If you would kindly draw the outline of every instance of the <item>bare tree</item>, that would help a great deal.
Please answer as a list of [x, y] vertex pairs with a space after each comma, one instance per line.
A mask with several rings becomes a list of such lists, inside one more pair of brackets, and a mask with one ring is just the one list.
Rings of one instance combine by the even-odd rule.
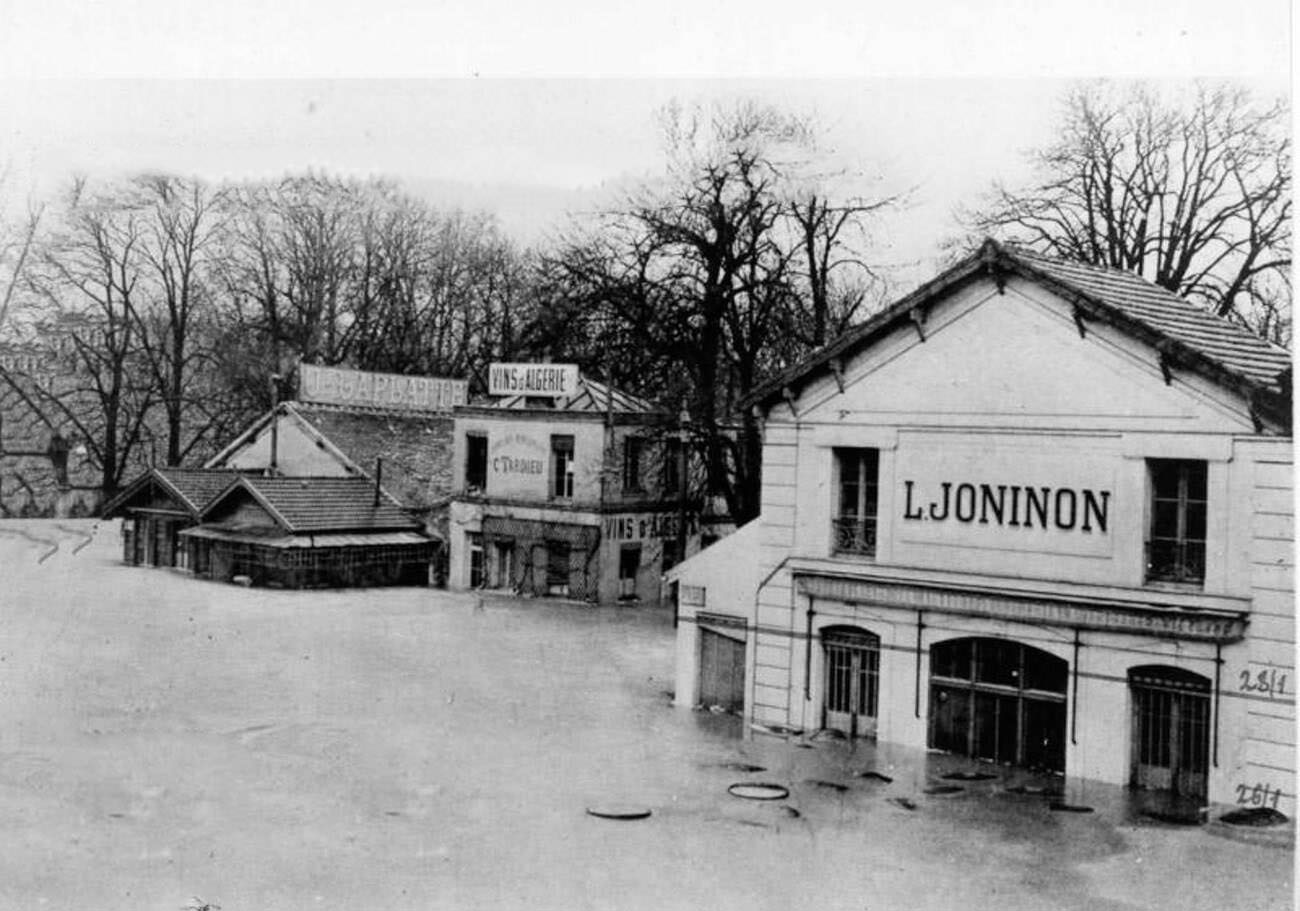
[[1186, 104], [1165, 100], [1151, 88], [1090, 85], [1074, 88], [1066, 97], [1058, 141], [1030, 155], [1037, 176], [1027, 187], [996, 186], [980, 211], [964, 214], [965, 223], [976, 232], [994, 234], [1063, 257], [1137, 272], [1163, 288], [1199, 301], [1218, 315], [1234, 317], [1280, 342], [1289, 338], [1291, 170], [1288, 106], [1283, 101], [1261, 106], [1242, 88], [1200, 86]]
[[214, 408], [204, 376], [211, 361], [215, 301], [211, 277], [215, 244], [221, 228], [219, 195], [200, 182], [162, 175], [137, 177], [125, 203], [138, 215], [140, 230], [138, 249], [146, 281], [138, 287], [132, 314], [136, 319], [139, 345], [150, 372], [166, 424], [165, 463], [176, 466], [221, 420], [220, 408]]
[[863, 302], [870, 273], [850, 238], [869, 214], [893, 204], [895, 200], [832, 199], [832, 181], [816, 179], [816, 151], [810, 120], [767, 106], [744, 102], [709, 108], [670, 105], [659, 113], [668, 157], [664, 179], [638, 187], [617, 210], [604, 214], [590, 229], [575, 231], [542, 261], [537, 289], [544, 299], [529, 342], [542, 352], [574, 359], [676, 411], [685, 399], [711, 493], [724, 498], [731, 516], [742, 523], [758, 513], [761, 436], [753, 414], [739, 412], [738, 403], [750, 390], [849, 322]]
[[146, 422], [152, 402], [150, 384], [139, 377], [143, 374], [135, 300], [143, 266], [139, 216], [112, 195], [92, 196], [86, 193], [83, 181], [73, 182], [60, 223], [44, 247], [38, 269], [34, 269], [30, 286], [43, 305], [44, 335], [65, 338], [71, 364], [58, 383], [33, 388], [33, 402], [51, 427], [68, 428], [88, 450], [89, 459], [99, 469], [102, 491], [108, 496], [118, 489], [133, 454], [147, 431]]

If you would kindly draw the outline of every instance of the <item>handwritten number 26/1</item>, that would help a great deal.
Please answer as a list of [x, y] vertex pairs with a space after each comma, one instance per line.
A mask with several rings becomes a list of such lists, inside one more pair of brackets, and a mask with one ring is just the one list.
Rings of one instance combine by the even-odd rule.
[[1261, 670], [1254, 674], [1247, 670], [1243, 670], [1239, 672], [1240, 681], [1239, 690], [1243, 692], [1261, 692], [1274, 696], [1284, 694], [1287, 677], [1287, 673], [1279, 673], [1276, 668], [1266, 670]]
[[1237, 801], [1238, 805], [1249, 805], [1259, 807], [1271, 806], [1276, 809], [1281, 795], [1281, 788], [1275, 789], [1266, 784], [1257, 783], [1253, 787], [1245, 784], [1236, 784]]

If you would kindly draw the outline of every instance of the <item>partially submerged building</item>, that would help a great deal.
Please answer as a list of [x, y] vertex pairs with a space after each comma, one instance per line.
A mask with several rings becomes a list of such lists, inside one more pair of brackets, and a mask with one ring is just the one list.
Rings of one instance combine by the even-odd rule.
[[152, 468], [136, 479], [109, 505], [108, 516], [123, 516], [126, 562], [187, 568], [197, 575], [221, 579], [246, 578], [250, 583], [295, 587], [431, 583], [438, 575], [451, 473], [451, 406], [464, 399], [464, 381], [422, 377], [402, 377], [302, 364], [299, 375], [305, 400], [280, 403], [253, 423], [200, 469]]
[[215, 496], [201, 511], [201, 523], [180, 531], [190, 568], [197, 576], [224, 581], [247, 580], [248, 584], [289, 588], [426, 585], [435, 543], [397, 501], [365, 478], [243, 476]]
[[122, 518], [123, 562], [133, 565], [188, 568], [188, 551], [181, 545], [180, 532], [199, 523], [202, 511], [217, 494], [237, 480], [239, 473], [229, 470], [193, 469], [169, 467], [152, 467], [139, 476], [103, 507], [102, 516], [107, 519]]
[[1295, 631], [1290, 353], [1129, 273], [1065, 262], [988, 242], [981, 250], [759, 390], [751, 401], [765, 422], [761, 518], [668, 573], [679, 586], [677, 701], [740, 706], [753, 723], [805, 730], [826, 729], [985, 762], [1125, 785], [1182, 805], [1262, 803], [1295, 817]]
[[560, 397], [506, 396], [486, 404], [465, 405], [455, 409], [454, 488], [449, 521], [450, 585], [455, 588], [487, 588], [602, 602], [659, 600], [662, 572], [698, 546], [697, 507], [687, 501], [688, 458], [678, 418], [644, 401], [582, 376], [572, 394]]

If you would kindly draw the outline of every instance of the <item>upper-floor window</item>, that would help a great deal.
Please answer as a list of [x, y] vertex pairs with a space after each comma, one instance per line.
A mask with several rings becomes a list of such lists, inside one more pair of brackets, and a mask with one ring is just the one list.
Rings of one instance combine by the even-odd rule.
[[663, 491], [665, 496], [678, 496], [681, 492], [682, 486], [683, 464], [682, 460], [683, 452], [683, 445], [680, 439], [669, 438], [665, 440], [663, 474]]
[[487, 484], [488, 440], [486, 434], [476, 433], [469, 433], [466, 437], [466, 452], [465, 477], [466, 489], [470, 491], [485, 491]]
[[854, 554], [874, 556], [876, 550], [879, 454], [877, 449], [855, 448], [836, 448], [835, 454], [838, 482], [838, 509], [833, 519], [833, 551], [837, 554]]
[[1150, 484], [1150, 521], [1146, 545], [1147, 581], [1199, 583], [1204, 581], [1205, 567], [1207, 512], [1207, 462], [1194, 460], [1152, 459], [1147, 462]]
[[551, 496], [555, 498], [571, 499], [574, 494], [574, 437], [570, 435], [552, 435], [551, 440], [552, 474]]
[[641, 437], [628, 437], [624, 440], [623, 457], [623, 490], [627, 492], [643, 492], [642, 475], [642, 461], [644, 442]]

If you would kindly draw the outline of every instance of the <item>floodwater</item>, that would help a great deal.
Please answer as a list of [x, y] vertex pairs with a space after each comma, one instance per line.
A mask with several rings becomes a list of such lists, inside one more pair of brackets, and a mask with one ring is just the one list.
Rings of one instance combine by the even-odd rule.
[[[0, 522], [0, 908], [175, 909], [209, 903], [226, 911], [281, 909], [957, 909], [1290, 909], [1294, 850], [1205, 827], [1174, 826], [1131, 816], [1118, 789], [1072, 784], [1063, 799], [1093, 813], [1052, 812], [1048, 796], [1010, 793], [1011, 780], [946, 781], [951, 759], [816, 738], [786, 738], [741, 731], [739, 719], [672, 707], [673, 636], [669, 612], [397, 589], [323, 593], [250, 590], [122, 564], [115, 522]], [[779, 783], [790, 796], [769, 802], [739, 799], [726, 790], [736, 782]], [[646, 820], [608, 820], [585, 813], [598, 804], [650, 808]], [[963, 790], [926, 794], [937, 783]]]

